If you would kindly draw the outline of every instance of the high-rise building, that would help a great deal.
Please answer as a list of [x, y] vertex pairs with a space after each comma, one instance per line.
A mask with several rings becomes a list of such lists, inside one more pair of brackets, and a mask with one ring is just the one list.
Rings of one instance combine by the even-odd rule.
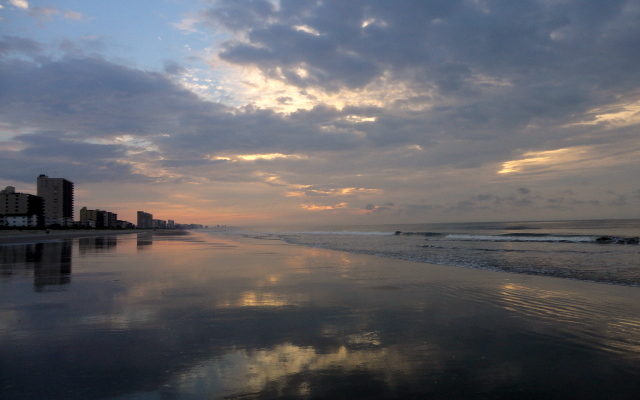
[[43, 174], [37, 178], [37, 192], [38, 196], [42, 197], [44, 201], [44, 210], [45, 226], [53, 225], [57, 224], [63, 226], [70, 226], [73, 222], [74, 183], [62, 178], [50, 178]]
[[88, 227], [95, 228], [105, 228], [104, 221], [104, 211], [100, 210], [91, 210], [84, 207], [80, 208], [80, 221], [81, 225]]
[[13, 221], [13, 223], [5, 223], [12, 226], [38, 226], [43, 224], [43, 198], [29, 194], [15, 192], [15, 188], [11, 186], [7, 186], [4, 190], [0, 191], [0, 217], [4, 217], [4, 219]]
[[117, 223], [117, 213], [108, 212], [107, 210], [106, 215], [106, 227], [111, 228], [115, 228], [118, 226]]
[[149, 213], [147, 213], [143, 211], [137, 211], [137, 228], [142, 229], [149, 229], [153, 228], [153, 215]]

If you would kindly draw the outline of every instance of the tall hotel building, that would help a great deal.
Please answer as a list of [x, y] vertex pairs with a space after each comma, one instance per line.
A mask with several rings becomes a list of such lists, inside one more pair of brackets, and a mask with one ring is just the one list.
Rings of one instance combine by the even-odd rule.
[[44, 211], [45, 223], [47, 226], [57, 224], [64, 226], [68, 226], [73, 224], [73, 220], [74, 184], [63, 178], [50, 178], [45, 175], [39, 175], [37, 179], [37, 195], [43, 198], [44, 204]]
[[147, 213], [143, 211], [137, 211], [137, 228], [142, 229], [150, 229], [154, 227], [153, 224], [153, 215], [149, 213]]

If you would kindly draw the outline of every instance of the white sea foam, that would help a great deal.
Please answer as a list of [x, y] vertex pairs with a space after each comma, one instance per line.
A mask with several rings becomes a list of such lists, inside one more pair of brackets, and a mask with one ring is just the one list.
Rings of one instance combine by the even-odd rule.
[[311, 235], [350, 235], [379, 236], [390, 236], [396, 234], [393, 232], [387, 232], [365, 231], [304, 231], [300, 232], [282, 232], [278, 234], [283, 235], [296, 235], [300, 234]]
[[493, 241], [516, 242], [562, 242], [585, 243], [592, 243], [596, 242], [597, 237], [593, 236], [569, 236], [535, 235], [531, 236], [521, 235], [484, 235], [462, 234], [448, 234], [446, 238], [455, 240], [474, 241]]

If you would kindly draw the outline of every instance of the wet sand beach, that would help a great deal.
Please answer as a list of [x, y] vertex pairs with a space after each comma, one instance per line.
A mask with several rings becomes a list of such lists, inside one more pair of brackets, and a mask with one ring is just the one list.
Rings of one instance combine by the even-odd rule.
[[120, 230], [98, 229], [88, 229], [84, 230], [80, 229], [79, 230], [71, 229], [68, 230], [0, 230], [0, 244], [22, 243], [29, 242], [60, 239], [69, 239], [83, 237], [118, 235], [142, 232], [145, 230]]
[[244, 399], [297, 398], [408, 398], [635, 399], [640, 391], [640, 288], [427, 264], [286, 244], [280, 241], [220, 236], [200, 232], [185, 236], [139, 234], [76, 238], [46, 243], [0, 244], [0, 391], [2, 399], [161, 399], [240, 398]]

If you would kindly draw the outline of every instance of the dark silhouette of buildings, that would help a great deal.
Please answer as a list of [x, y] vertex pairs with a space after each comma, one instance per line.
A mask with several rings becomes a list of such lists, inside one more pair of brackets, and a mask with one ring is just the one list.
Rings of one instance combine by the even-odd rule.
[[37, 194], [44, 200], [44, 217], [46, 226], [56, 225], [65, 226], [71, 226], [73, 222], [74, 190], [74, 184], [63, 178], [50, 178], [43, 174], [40, 174], [37, 180]]
[[39, 291], [54, 290], [61, 285], [65, 285], [71, 282], [72, 264], [72, 242], [67, 240], [62, 241], [43, 243], [31, 243], [6, 246], [0, 252], [0, 275], [6, 278], [16, 274], [22, 274], [24, 270], [32, 270], [34, 290]]
[[147, 213], [143, 211], [137, 211], [137, 228], [142, 229], [150, 229], [154, 227], [153, 222], [153, 215], [149, 213]]
[[85, 227], [98, 228], [116, 228], [120, 227], [117, 218], [117, 214], [108, 211], [96, 209], [97, 210], [90, 210], [84, 207], [80, 211], [80, 224]]
[[43, 226], [44, 222], [43, 217], [43, 200], [41, 197], [29, 194], [15, 192], [15, 188], [11, 186], [7, 186], [4, 190], [0, 191], [0, 225], [20, 227], [34, 227]]

